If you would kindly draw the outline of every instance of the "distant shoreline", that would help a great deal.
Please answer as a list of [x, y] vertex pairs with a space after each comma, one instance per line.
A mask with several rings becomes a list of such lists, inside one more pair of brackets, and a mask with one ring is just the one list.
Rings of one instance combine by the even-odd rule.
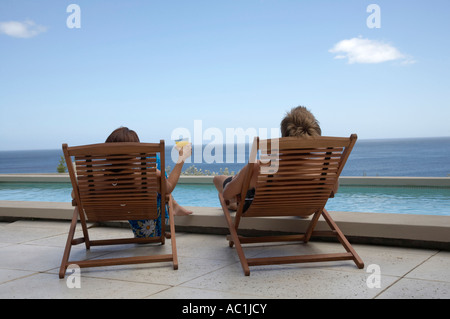
[[[430, 139], [428, 140], [446, 139], [450, 140], [450, 136], [441, 136], [439, 137], [415, 137], [393, 138], [372, 138], [364, 139], [360, 138], [357, 142], [397, 142], [405, 140], [423, 140]], [[51, 149], [47, 148], [41, 149], [38, 148], [34, 149], [6, 149], [4, 150], [0, 149], [0, 152], [18, 152], [25, 151], [23, 152], [32, 151], [54, 151], [62, 149], [60, 148], [53, 148]], [[166, 144], [166, 148], [173, 148], [176, 144]], [[229, 144], [227, 145], [233, 145], [235, 146], [242, 145], [242, 143], [237, 144]], [[220, 146], [222, 144], [216, 144], [212, 143], [211, 145], [216, 145]], [[201, 146], [209, 145], [209, 143], [206, 143]], [[193, 144], [193, 146], [199, 146], [199, 144]], [[243, 144], [247, 146], [252, 143]], [[80, 144], [72, 144], [75, 145], [82, 145]], [[149, 141], [150, 144], [153, 141]], [[222, 146], [226, 146], [227, 144], [225, 144]], [[94, 142], [91, 144], [95, 144]]]

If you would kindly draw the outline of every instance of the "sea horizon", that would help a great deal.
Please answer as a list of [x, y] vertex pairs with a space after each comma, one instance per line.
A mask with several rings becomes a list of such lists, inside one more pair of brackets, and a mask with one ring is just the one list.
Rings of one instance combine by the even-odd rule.
[[[450, 137], [423, 137], [417, 138], [362, 139], [358, 140], [343, 171], [341, 176], [399, 176], [422, 177], [450, 177], [450, 164], [448, 160], [450, 153]], [[199, 145], [193, 145], [192, 149], [193, 153], [189, 160], [184, 164], [183, 171], [189, 170], [190, 174], [219, 174], [224, 171], [236, 173], [247, 163], [252, 143], [223, 145], [205, 143], [199, 150]], [[36, 149], [32, 150], [14, 150], [0, 151], [0, 174], [25, 173], [55, 173], [62, 155], [62, 149]], [[169, 171], [175, 164], [171, 157], [171, 153], [174, 145], [166, 144], [166, 167]], [[226, 152], [232, 145], [233, 155], [231, 161]], [[197, 162], [199, 157], [194, 155], [201, 150], [201, 162]], [[203, 158], [216, 159], [212, 162], [207, 161]], [[210, 147], [205, 151], [206, 146]]]
[[[436, 136], [434, 137], [404, 137], [382, 138], [358, 138], [357, 142], [367, 142], [374, 141], [372, 142], [389, 141], [409, 140], [440, 139], [450, 139], [450, 136]], [[49, 151], [62, 150], [62, 145], [58, 148], [48, 148], [18, 149], [0, 149], [0, 152], [11, 152], [18, 151], [16, 152], [25, 151]], [[206, 143], [202, 144], [203, 146], [208, 145], [240, 145], [244, 144], [247, 145], [252, 144], [252, 142], [247, 142], [245, 143], [240, 143], [236, 144], [228, 143]], [[166, 147], [172, 147], [176, 145], [171, 139], [170, 141], [174, 143], [168, 144], [166, 140]], [[72, 144], [68, 146], [75, 146], [89, 144], [97, 144], [93, 142], [94, 143], [76, 144]], [[160, 141], [156, 140], [154, 141], [145, 141], [145, 143], [155, 143]], [[192, 143], [192, 146], [200, 145]], [[323, 136], [328, 136], [327, 134]]]

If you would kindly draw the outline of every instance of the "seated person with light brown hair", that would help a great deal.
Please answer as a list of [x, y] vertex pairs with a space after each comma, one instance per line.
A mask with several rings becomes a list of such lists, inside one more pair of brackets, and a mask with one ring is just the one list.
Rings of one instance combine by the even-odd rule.
[[[319, 123], [311, 112], [305, 106], [298, 106], [290, 110], [281, 121], [280, 127], [282, 137], [294, 137], [305, 138], [317, 136], [321, 136], [321, 130]], [[229, 209], [236, 210], [239, 202], [241, 201], [240, 197], [240, 193], [242, 189], [245, 177], [250, 166], [246, 165], [234, 176], [225, 176], [223, 175], [215, 176], [213, 180], [216, 188], [222, 194]], [[248, 209], [252, 202], [255, 193], [255, 189], [260, 168], [260, 163], [258, 160], [253, 167], [253, 172], [248, 191], [246, 195], [244, 207], [244, 212]]]

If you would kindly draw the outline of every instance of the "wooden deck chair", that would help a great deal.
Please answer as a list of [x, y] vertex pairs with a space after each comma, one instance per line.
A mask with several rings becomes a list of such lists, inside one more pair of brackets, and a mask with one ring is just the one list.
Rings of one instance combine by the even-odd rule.
[[[109, 143], [70, 147], [66, 143], [62, 146], [73, 189], [74, 199], [72, 203], [75, 207], [59, 274], [59, 278], [64, 278], [68, 265], [77, 264], [80, 268], [171, 261], [174, 269], [178, 269], [175, 235], [174, 220], [171, 202], [168, 206], [170, 233], [166, 233], [166, 227], [164, 208], [171, 197], [166, 195], [166, 178], [157, 179], [157, 155], [160, 155], [160, 166], [161, 176], [165, 176], [164, 139], [158, 143]], [[91, 240], [88, 233], [87, 222], [121, 221], [157, 219], [157, 190], [159, 185], [161, 196], [161, 236], [146, 238], [125, 238], [102, 240]], [[159, 243], [164, 244], [166, 236], [171, 238], [172, 254], [106, 259], [75, 261], [68, 261], [72, 245], [85, 244], [87, 250], [92, 246], [139, 243]], [[78, 219], [81, 225], [83, 237], [74, 239], [74, 235]], [[71, 165], [73, 157], [76, 165]]]
[[[353, 260], [359, 269], [364, 267], [363, 262], [331, 217], [325, 208], [328, 199], [332, 194], [333, 188], [338, 182], [338, 178], [357, 139], [357, 135], [352, 135], [348, 138], [328, 137], [302, 138], [292, 137], [260, 141], [255, 137], [249, 161], [249, 166], [240, 197], [245, 199], [256, 160], [257, 152], [260, 151], [260, 168], [253, 201], [247, 211], [243, 212], [244, 200], [239, 203], [235, 218], [232, 218], [222, 195], [218, 194], [230, 233], [227, 238], [231, 247], [235, 245], [245, 276], [250, 274], [249, 266], [343, 260]], [[246, 258], [241, 244], [286, 241], [302, 241], [306, 244], [314, 235], [327, 236], [336, 236], [345, 249], [346, 253], [340, 253], [260, 258]], [[304, 233], [293, 235], [250, 237], [245, 237], [238, 235], [239, 225], [242, 218], [260, 217], [263, 216], [298, 216], [303, 217], [312, 216], [307, 229]], [[321, 215], [332, 231], [313, 231]]]

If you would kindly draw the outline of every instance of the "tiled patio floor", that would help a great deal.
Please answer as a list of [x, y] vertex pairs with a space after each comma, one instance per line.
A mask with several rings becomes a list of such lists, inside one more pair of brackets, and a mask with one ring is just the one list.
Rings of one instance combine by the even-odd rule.
[[[81, 269], [80, 288], [68, 288], [67, 279], [59, 279], [58, 273], [70, 222], [56, 221], [33, 221], [22, 220], [11, 223], [0, 222], [0, 298], [139, 298], [190, 299], [195, 298], [218, 299], [259, 299], [320, 298], [332, 299], [349, 298], [367, 299], [378, 298], [450, 298], [450, 252], [443, 251], [364, 245], [353, 245], [365, 263], [365, 269], [359, 269], [350, 261], [252, 267], [250, 277], [244, 277], [235, 249], [229, 248], [224, 236], [189, 233], [176, 233], [179, 266], [179, 270], [173, 270], [171, 263], [147, 264]], [[170, 251], [170, 239], [163, 245], [136, 245], [96, 247], [87, 252], [82, 244], [72, 249], [71, 259], [81, 258], [112, 257], [143, 254], [150, 249], [156, 252]], [[342, 246], [334, 243], [312, 242], [308, 244], [289, 244], [251, 245], [245, 251], [248, 256], [262, 256], [275, 251], [280, 254], [291, 254], [301, 252], [329, 252], [342, 251]], [[91, 238], [105, 238], [110, 235], [128, 237], [132, 232], [124, 228], [98, 227], [91, 229]], [[371, 287], [376, 283], [371, 264], [380, 271], [380, 287]]]

